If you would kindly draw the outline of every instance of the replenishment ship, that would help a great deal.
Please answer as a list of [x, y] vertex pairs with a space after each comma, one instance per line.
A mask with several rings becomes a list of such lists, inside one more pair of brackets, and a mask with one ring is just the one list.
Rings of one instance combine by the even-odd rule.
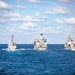
[[12, 51], [16, 50], [16, 45], [14, 41], [14, 37], [13, 34], [11, 40], [8, 45], [8, 50], [12, 50]]
[[71, 39], [70, 34], [69, 36], [66, 40], [65, 45], [65, 49], [68, 50], [75, 50], [74, 41]]
[[47, 48], [47, 39], [43, 38], [43, 33], [41, 33], [39, 38], [37, 39], [35, 39], [34, 44], [34, 49], [37, 50], [46, 50]]

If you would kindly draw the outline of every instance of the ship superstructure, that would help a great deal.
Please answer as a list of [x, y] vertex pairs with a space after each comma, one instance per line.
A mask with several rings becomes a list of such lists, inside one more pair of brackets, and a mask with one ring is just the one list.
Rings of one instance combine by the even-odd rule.
[[71, 39], [70, 34], [69, 36], [66, 40], [65, 45], [65, 49], [70, 50], [75, 50], [74, 41]]
[[43, 38], [43, 33], [41, 33], [39, 38], [34, 41], [34, 49], [39, 50], [46, 50], [47, 48], [47, 39]]
[[11, 40], [8, 45], [8, 50], [13, 50], [13, 52], [16, 48], [16, 45], [14, 41], [14, 37], [13, 34]]

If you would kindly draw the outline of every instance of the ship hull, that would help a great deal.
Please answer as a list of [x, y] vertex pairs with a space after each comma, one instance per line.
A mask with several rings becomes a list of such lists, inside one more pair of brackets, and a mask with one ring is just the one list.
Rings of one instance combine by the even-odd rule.
[[70, 49], [68, 48], [64, 48], [67, 50], [74, 50], [75, 52], [75, 48]]
[[45, 48], [34, 48], [34, 50], [47, 50], [47, 48], [43, 47]]
[[15, 51], [16, 49], [16, 44], [15, 46], [11, 45], [8, 45], [8, 50]]

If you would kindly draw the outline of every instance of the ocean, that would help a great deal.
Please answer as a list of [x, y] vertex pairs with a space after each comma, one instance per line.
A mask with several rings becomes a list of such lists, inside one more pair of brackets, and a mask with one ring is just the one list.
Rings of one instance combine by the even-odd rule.
[[34, 50], [34, 48], [33, 44], [17, 44], [17, 50], [12, 52], [13, 51], [7, 51], [7, 44], [0, 44], [0, 75], [75, 75], [75, 51], [67, 50], [64, 49], [64, 44], [48, 44], [48, 49], [44, 51], [42, 51]]

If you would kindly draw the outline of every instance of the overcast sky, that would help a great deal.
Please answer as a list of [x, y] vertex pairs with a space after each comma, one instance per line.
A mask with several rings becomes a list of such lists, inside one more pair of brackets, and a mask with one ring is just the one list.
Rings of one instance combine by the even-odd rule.
[[29, 44], [29, 43], [33, 44], [34, 40], [39, 37], [39, 34], [42, 33], [43, 33], [45, 38], [46, 38], [48, 43], [51, 44], [58, 44], [63, 43], [63, 45], [65, 41], [69, 34], [70, 34], [73, 40], [75, 41], [75, 27], [74, 29], [75, 25], [75, 0], [0, 0], [0, 43], [5, 43], [5, 44], [9, 42], [11, 38], [11, 35], [14, 35], [14, 41], [17, 43]]

